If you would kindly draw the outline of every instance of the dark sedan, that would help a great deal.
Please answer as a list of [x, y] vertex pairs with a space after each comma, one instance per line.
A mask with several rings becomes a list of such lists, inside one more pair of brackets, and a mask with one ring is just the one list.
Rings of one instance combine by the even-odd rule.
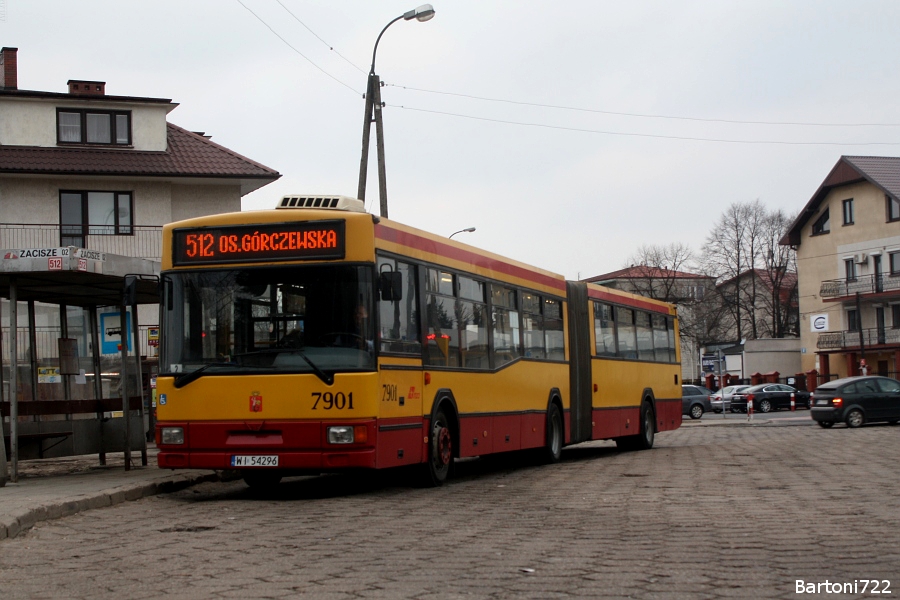
[[809, 393], [796, 389], [789, 385], [773, 383], [767, 383], [750, 387], [732, 396], [731, 412], [747, 412], [748, 402], [752, 402], [754, 412], [768, 413], [775, 410], [791, 408], [791, 398], [793, 394], [796, 408], [809, 408]]
[[688, 416], [692, 419], [700, 419], [704, 413], [712, 410], [710, 401], [710, 397], [713, 392], [705, 387], [690, 385], [682, 385], [683, 410], [682, 414]]
[[885, 421], [895, 425], [900, 419], [900, 381], [886, 377], [874, 376], [857, 376], [831, 381], [819, 386], [813, 394], [811, 416], [822, 427], [829, 428], [838, 422], [843, 422], [853, 429], [869, 422]]

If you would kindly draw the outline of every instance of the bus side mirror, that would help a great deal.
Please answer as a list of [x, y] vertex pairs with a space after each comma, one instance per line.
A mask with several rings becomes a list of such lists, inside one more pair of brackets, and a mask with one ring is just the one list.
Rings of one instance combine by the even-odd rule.
[[382, 301], [398, 301], [402, 299], [402, 273], [395, 271], [387, 271], [379, 274], [379, 283], [380, 297]]

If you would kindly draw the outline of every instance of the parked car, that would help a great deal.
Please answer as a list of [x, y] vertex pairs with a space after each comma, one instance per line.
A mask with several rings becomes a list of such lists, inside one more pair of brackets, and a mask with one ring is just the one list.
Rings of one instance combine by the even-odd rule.
[[733, 395], [730, 410], [734, 412], [747, 412], [748, 402], [753, 402], [753, 411], [765, 413], [781, 409], [790, 409], [791, 395], [794, 394], [795, 408], [809, 408], [809, 392], [801, 391], [789, 385], [773, 383], [755, 385]]
[[855, 428], [869, 422], [885, 421], [891, 424], [900, 423], [900, 381], [890, 378], [878, 376], [857, 376], [830, 381], [818, 387], [813, 394], [812, 399], [811, 417], [823, 428], [829, 428], [838, 422], [845, 422], [848, 427]]
[[690, 385], [682, 385], [683, 410], [681, 414], [689, 416], [692, 420], [701, 418], [704, 412], [708, 412], [712, 410], [710, 401], [710, 397], [713, 392], [705, 387]]
[[720, 413], [724, 410], [729, 410], [731, 406], [731, 402], [733, 395], [750, 387], [749, 385], [734, 385], [732, 386], [727, 386], [723, 389], [712, 394], [710, 398], [712, 409], [715, 413]]

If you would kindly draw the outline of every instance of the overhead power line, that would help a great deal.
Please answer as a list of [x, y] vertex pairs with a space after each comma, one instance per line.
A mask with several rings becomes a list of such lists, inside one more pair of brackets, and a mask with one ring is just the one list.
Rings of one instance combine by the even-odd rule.
[[812, 145], [835, 146], [893, 146], [900, 145], [900, 142], [815, 142], [768, 140], [743, 140], [719, 138], [710, 138], [687, 136], [681, 136], [600, 130], [562, 126], [539, 123], [490, 118], [400, 105], [385, 104], [390, 107], [413, 111], [481, 121], [540, 128], [608, 135], [692, 141], [725, 143], [766, 145], [770, 144], [781, 145]]
[[[821, 142], [770, 140], [749, 140], [654, 134], [591, 129], [492, 118], [400, 105], [384, 104], [393, 107], [418, 112], [503, 124], [605, 135], [737, 144], [766, 145], [839, 146], [898, 146], [900, 142]], [[693, 117], [639, 113], [632, 113], [494, 98], [461, 93], [430, 90], [395, 84], [382, 84], [411, 91], [471, 99], [489, 102], [590, 113], [653, 119], [661, 119], [713, 123], [790, 126], [843, 127], [899, 127], [900, 123], [830, 123], [787, 121], [760, 121]], [[357, 94], [364, 95], [327, 71], [297, 49], [240, 0], [235, 0], [292, 50], [328, 77]], [[356, 69], [364, 73], [366, 72], [337, 51], [286, 7], [281, 0], [276, 0], [280, 6], [322, 43]]]
[[694, 117], [624, 112], [539, 103], [487, 97], [459, 93], [422, 89], [398, 84], [384, 83], [385, 86], [395, 87], [406, 90], [441, 95], [459, 97], [490, 102], [545, 108], [601, 114], [642, 118], [677, 120], [734, 124], [765, 125], [808, 126], [831, 127], [900, 127], [900, 123], [830, 123], [808, 122], [778, 121], [760, 121]]
[[331, 74], [297, 49], [269, 25], [258, 15], [240, 0], [236, 0], [239, 4], [249, 12], [277, 37], [292, 50], [308, 62], [317, 69], [328, 77], [357, 94], [361, 95], [361, 92]]
[[334, 49], [334, 47], [323, 39], [301, 20], [279, 0], [275, 1], [299, 23], [334, 53], [363, 74], [367, 74], [367, 72], [345, 57], [341, 53]]

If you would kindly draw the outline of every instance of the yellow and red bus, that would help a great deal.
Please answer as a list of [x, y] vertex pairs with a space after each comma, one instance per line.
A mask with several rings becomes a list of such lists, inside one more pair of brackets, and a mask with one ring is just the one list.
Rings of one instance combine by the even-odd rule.
[[611, 438], [623, 449], [650, 449], [655, 434], [681, 425], [681, 397], [677, 314], [672, 305], [587, 283], [568, 281], [562, 276], [367, 213], [361, 201], [347, 197], [286, 196], [275, 210], [222, 214], [173, 223], [164, 227], [161, 284], [161, 342], [156, 435], [159, 468], [238, 469], [250, 486], [273, 485], [285, 475], [418, 465], [424, 483], [438, 486], [450, 475], [455, 459], [536, 448], [548, 462], [558, 461], [563, 445]]

